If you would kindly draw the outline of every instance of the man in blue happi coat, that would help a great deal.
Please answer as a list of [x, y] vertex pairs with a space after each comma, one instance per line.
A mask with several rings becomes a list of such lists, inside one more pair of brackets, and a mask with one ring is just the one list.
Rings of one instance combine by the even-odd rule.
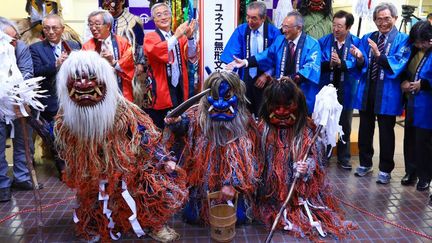
[[337, 162], [340, 167], [347, 170], [351, 170], [352, 168], [350, 161], [351, 156], [350, 151], [350, 142], [351, 126], [353, 110], [353, 103], [360, 73], [356, 65], [356, 58], [350, 52], [351, 45], [358, 46], [360, 39], [350, 33], [350, 29], [354, 22], [354, 18], [352, 14], [342, 10], [335, 13], [333, 17], [332, 33], [322, 37], [319, 41], [322, 52], [321, 69], [321, 85], [333, 84], [337, 90], [338, 102], [343, 105], [343, 108], [339, 122], [342, 127], [344, 135], [341, 136], [337, 144]]
[[391, 173], [395, 165], [394, 161], [395, 137], [394, 129], [396, 116], [402, 114], [402, 92], [400, 86], [401, 80], [399, 76], [401, 72], [405, 69], [410, 53], [410, 49], [407, 35], [399, 32], [394, 25], [397, 19], [397, 11], [395, 6], [390, 3], [381, 3], [373, 10], [373, 18], [378, 30], [364, 35], [361, 40], [358, 48], [352, 47], [352, 53], [356, 56], [358, 65], [362, 70], [356, 98], [354, 108], [359, 109], [360, 116], [359, 137], [359, 153], [360, 165], [356, 170], [355, 175], [361, 177], [366, 175], [372, 172], [372, 159], [374, 151], [373, 146], [373, 136], [375, 128], [375, 120], [378, 119], [380, 148], [379, 165], [378, 184], [389, 184], [391, 177]]
[[313, 111], [315, 101], [315, 97], [319, 90], [321, 57], [321, 51], [318, 41], [304, 33], [303, 28], [304, 23], [303, 18], [299, 12], [295, 11], [289, 13], [285, 18], [282, 26], [283, 36], [278, 36], [273, 44], [266, 50], [254, 56], [244, 59], [237, 58], [227, 67], [228, 69], [244, 67], [258, 67], [264, 70], [274, 68], [274, 75], [277, 79], [283, 76], [289, 76], [299, 85], [306, 97], [306, 101], [309, 115], [311, 115]]
[[[270, 23], [266, 22], [266, 6], [264, 2], [260, 2], [251, 2], [247, 7], [247, 13], [246, 17], [247, 23], [242, 24], [236, 28], [229, 40], [220, 58], [222, 62], [229, 63], [234, 60], [234, 56], [242, 59], [244, 58], [248, 58], [266, 49], [273, 43], [277, 36], [281, 35], [280, 30]], [[246, 95], [248, 99], [251, 103], [248, 107], [250, 111], [256, 115], [260, 106], [263, 89], [272, 74], [272, 70], [253, 67], [254, 68], [242, 68], [239, 73], [242, 80], [245, 82], [247, 90]]]

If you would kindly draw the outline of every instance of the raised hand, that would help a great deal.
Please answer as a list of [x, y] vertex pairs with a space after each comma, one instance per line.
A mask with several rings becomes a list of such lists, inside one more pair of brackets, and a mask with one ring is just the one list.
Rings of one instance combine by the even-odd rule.
[[185, 34], [188, 39], [191, 39], [193, 36], [195, 30], [196, 24], [196, 20], [194, 19], [193, 18], [187, 27], [186, 30], [186, 34]]
[[356, 46], [352, 45], [351, 45], [350, 49], [350, 53], [359, 61], [362, 62], [364, 61], [364, 57], [362, 53]]
[[374, 41], [369, 38], [367, 39], [369, 40], [367, 40], [369, 44], [370, 48], [371, 47], [373, 55], [376, 57], [379, 57], [381, 53], [380, 52], [377, 45]]

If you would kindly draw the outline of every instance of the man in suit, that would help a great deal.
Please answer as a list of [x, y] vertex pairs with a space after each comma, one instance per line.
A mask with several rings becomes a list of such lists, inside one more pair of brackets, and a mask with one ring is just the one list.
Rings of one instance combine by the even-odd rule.
[[64, 28], [64, 21], [60, 16], [53, 14], [49, 14], [43, 20], [43, 32], [46, 39], [40, 42], [35, 43], [30, 46], [31, 55], [32, 57], [35, 76], [43, 76], [47, 78], [42, 81], [41, 89], [49, 91], [47, 93], [48, 97], [39, 99], [46, 106], [45, 111], [41, 113], [42, 116], [46, 121], [51, 122], [56, 114], [58, 109], [55, 81], [57, 72], [64, 61], [68, 56], [69, 48], [74, 49], [79, 49], [81, 48], [80, 44], [72, 41], [64, 41], [61, 39]]
[[[49, 123], [53, 122], [54, 118], [58, 110], [58, 104], [56, 92], [56, 76], [59, 69], [63, 62], [67, 59], [69, 52], [73, 49], [79, 49], [81, 48], [80, 44], [73, 41], [65, 41], [61, 39], [64, 28], [64, 22], [62, 18], [54, 13], [49, 15], [45, 16], [42, 22], [44, 35], [46, 39], [35, 43], [30, 46], [30, 50], [33, 62], [34, 75], [46, 77], [47, 78], [41, 82], [41, 90], [47, 90], [47, 98], [40, 98], [40, 101], [46, 106], [44, 111], [40, 113], [44, 119]], [[64, 167], [64, 162], [57, 158], [55, 158], [55, 163], [60, 175]]]

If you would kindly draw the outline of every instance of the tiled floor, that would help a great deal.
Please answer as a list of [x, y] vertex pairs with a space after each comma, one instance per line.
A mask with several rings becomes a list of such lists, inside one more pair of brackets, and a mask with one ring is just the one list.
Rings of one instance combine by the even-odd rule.
[[[405, 187], [400, 185], [400, 179], [404, 175], [402, 149], [402, 130], [399, 126], [396, 133], [398, 141], [395, 155], [396, 167], [392, 175], [392, 181], [390, 185], [377, 185], [375, 181], [377, 173], [377, 163], [375, 163], [373, 175], [362, 178], [355, 178], [352, 172], [344, 171], [338, 168], [333, 161], [328, 168], [328, 178], [332, 183], [335, 196], [342, 201], [341, 206], [345, 212], [347, 219], [355, 221], [359, 225], [359, 229], [352, 232], [353, 240], [346, 240], [346, 242], [432, 242], [432, 206], [428, 205], [429, 192], [417, 192], [413, 186]], [[72, 209], [75, 203], [73, 199], [74, 193], [57, 180], [55, 167], [50, 163], [37, 166], [39, 180], [44, 183], [44, 189], [41, 190], [42, 204], [50, 206], [43, 209], [43, 242], [80, 242], [74, 235], [72, 216]], [[34, 212], [22, 213], [8, 219], [6, 218], [21, 211], [34, 208], [32, 192], [14, 192], [11, 202], [0, 204], [0, 242], [37, 242], [37, 225]], [[180, 242], [210, 242], [208, 229], [185, 224], [175, 216], [169, 224], [177, 230], [182, 236]], [[237, 227], [236, 232], [235, 242], [263, 242], [268, 232], [260, 224]], [[297, 239], [278, 232], [273, 236], [273, 242], [307, 242], [307, 239]], [[122, 242], [129, 242], [140, 241], [133, 235], [129, 235], [122, 238]], [[358, 165], [358, 157], [353, 157], [354, 167]], [[150, 238], [144, 238], [144, 242], [151, 242]], [[426, 237], [420, 236], [413, 231], [426, 235]], [[322, 239], [326, 241], [334, 241], [334, 239]], [[388, 220], [388, 224], [381, 220]]]

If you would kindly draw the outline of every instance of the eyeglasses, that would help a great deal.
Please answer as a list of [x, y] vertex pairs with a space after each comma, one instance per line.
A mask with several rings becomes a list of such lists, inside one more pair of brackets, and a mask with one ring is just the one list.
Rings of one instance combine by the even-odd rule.
[[59, 31], [62, 27], [58, 26], [43, 26], [43, 30], [47, 32], [49, 32], [51, 29], [54, 33], [55, 32]]
[[159, 12], [160, 13], [155, 13], [154, 18], [158, 18], [167, 17], [171, 16], [171, 13], [169, 11], [165, 11], [161, 13]]
[[374, 21], [379, 24], [384, 22], [387, 23], [391, 22], [393, 18], [393, 17], [386, 16], [388, 17], [380, 18], [376, 18]]
[[102, 23], [93, 23], [89, 22], [88, 25], [89, 29], [90, 28], [94, 27], [98, 29], [102, 27], [104, 24]]
[[287, 25], [282, 25], [282, 30], [287, 30], [291, 28], [297, 27], [298, 25], [289, 26]]

